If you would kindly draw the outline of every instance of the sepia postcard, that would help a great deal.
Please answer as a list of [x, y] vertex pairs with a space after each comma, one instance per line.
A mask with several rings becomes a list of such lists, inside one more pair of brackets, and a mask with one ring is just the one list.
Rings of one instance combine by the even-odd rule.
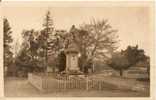
[[69, 1], [67, 2], [42, 1], [38, 2], [1, 2], [1, 20], [2, 18], [1, 27], [2, 25], [1, 44], [2, 54], [1, 61], [1, 73], [0, 75], [2, 79], [0, 83], [2, 83], [1, 87], [1, 96], [5, 98], [14, 98], [21, 97], [25, 99], [32, 97], [48, 99], [52, 98], [55, 99], [59, 98], [63, 99], [67, 99], [67, 97], [79, 99], [83, 97], [91, 99], [133, 99], [154, 100], [154, 72], [155, 68], [154, 55], [155, 55], [154, 48], [155, 43], [154, 26], [154, 3], [146, 1], [139, 2], [131, 1], [114, 2], [94, 1], [83, 1], [75, 2]]

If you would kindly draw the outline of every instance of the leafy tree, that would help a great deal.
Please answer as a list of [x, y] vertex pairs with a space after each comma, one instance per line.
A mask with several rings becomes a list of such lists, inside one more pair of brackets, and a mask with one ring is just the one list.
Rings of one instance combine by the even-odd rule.
[[129, 46], [125, 49], [127, 50], [122, 50], [121, 53], [124, 54], [130, 63], [131, 66], [135, 65], [135, 64], [140, 61], [144, 61], [148, 58], [147, 57], [145, 54], [143, 49], [139, 49], [138, 46], [138, 45], [134, 46]]
[[38, 39], [39, 36], [37, 35], [39, 34], [36, 30], [35, 32], [32, 28], [32, 30], [25, 30], [22, 32], [23, 42], [20, 50], [17, 57], [16, 58], [16, 65], [19, 66], [19, 70], [23, 69], [21, 68], [27, 69], [24, 71], [29, 72], [38, 71], [42, 71], [43, 67], [43, 57], [39, 54], [41, 54], [40, 45]]
[[[149, 58], [144, 54], [144, 50], [142, 49], [138, 49], [138, 45], [134, 46], [129, 46], [125, 49], [127, 50], [122, 50], [122, 51], [118, 53], [113, 55], [108, 64], [111, 66], [109, 67], [115, 68], [113, 69], [121, 71], [120, 72], [121, 77], [123, 73], [123, 70], [125, 70], [131, 67], [136, 65], [137, 63], [141, 61], [146, 62], [146, 60]], [[147, 70], [149, 69], [148, 67]]]
[[128, 60], [125, 55], [124, 55], [119, 52], [120, 53], [117, 53], [113, 54], [112, 58], [109, 60], [108, 65], [114, 69], [120, 72], [120, 76], [123, 76], [123, 71], [129, 68], [130, 66], [130, 64]]
[[[59, 35], [55, 34], [53, 25], [53, 21], [51, 17], [50, 16], [50, 12], [48, 11], [45, 17], [44, 24], [43, 23], [43, 28], [40, 32], [38, 31], [30, 30], [26, 30], [22, 32], [22, 36], [24, 40], [22, 45], [24, 46], [21, 48], [21, 52], [23, 52], [25, 50], [26, 55], [29, 56], [30, 58], [27, 63], [27, 65], [33, 66], [36, 68], [34, 69], [39, 69], [44, 68], [44, 72], [45, 70], [46, 72], [47, 66], [51, 66], [51, 64], [55, 64], [50, 61], [52, 60], [48, 60], [48, 57], [54, 57], [50, 59], [56, 59], [57, 55], [56, 52], [58, 52], [58, 47], [60, 46], [60, 42], [58, 46], [58, 41]], [[20, 55], [23, 57], [21, 54]], [[55, 67], [54, 65], [53, 67]]]
[[4, 42], [4, 66], [9, 67], [10, 63], [11, 64], [13, 60], [13, 54], [11, 50], [11, 44], [13, 41], [11, 34], [12, 34], [11, 28], [9, 22], [5, 17], [3, 20], [3, 26], [4, 24], [3, 28]]

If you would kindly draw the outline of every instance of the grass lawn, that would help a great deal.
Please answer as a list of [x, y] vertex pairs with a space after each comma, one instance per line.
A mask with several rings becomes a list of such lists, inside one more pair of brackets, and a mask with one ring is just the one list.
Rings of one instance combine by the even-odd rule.
[[5, 96], [8, 97], [148, 97], [149, 95], [149, 91], [140, 92], [136, 92], [132, 91], [115, 89], [109, 88], [111, 89], [107, 88], [105, 90], [101, 91], [86, 91], [74, 90], [70, 91], [68, 90], [60, 92], [53, 92], [47, 93], [43, 93], [39, 91], [29, 83], [27, 79], [17, 78], [10, 77], [5, 79]]

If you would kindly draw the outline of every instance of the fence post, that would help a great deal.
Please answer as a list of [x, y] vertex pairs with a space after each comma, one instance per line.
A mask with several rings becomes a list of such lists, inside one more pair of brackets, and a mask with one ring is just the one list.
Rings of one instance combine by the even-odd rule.
[[56, 81], [57, 83], [56, 82], [57, 86], [57, 90], [60, 91], [60, 78], [58, 76], [58, 81]]
[[64, 84], [64, 90], [66, 90], [66, 85], [67, 79], [65, 79]]
[[88, 91], [89, 90], [89, 86], [87, 85], [89, 85], [88, 82], [89, 84], [88, 76], [86, 76], [86, 90]]
[[101, 81], [98, 80], [99, 85], [98, 83], [99, 86], [99, 90], [101, 90], [102, 86], [101, 85]]

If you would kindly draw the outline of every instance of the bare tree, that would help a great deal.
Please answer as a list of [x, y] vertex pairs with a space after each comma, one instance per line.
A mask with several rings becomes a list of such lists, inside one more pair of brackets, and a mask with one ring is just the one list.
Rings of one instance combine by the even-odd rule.
[[103, 20], [97, 21], [94, 19], [88, 24], [84, 24], [80, 26], [80, 29], [75, 28], [75, 26], [73, 25], [70, 31], [70, 33], [72, 36], [72, 37], [78, 46], [81, 54], [80, 63], [81, 68], [82, 66], [82, 70], [84, 70], [84, 67], [88, 65], [86, 64], [93, 62], [95, 60], [100, 60], [102, 59], [103, 61], [109, 57], [117, 48], [118, 39], [117, 41], [118, 36], [116, 34], [117, 30], [112, 29], [112, 27], [108, 24], [107, 20]]

